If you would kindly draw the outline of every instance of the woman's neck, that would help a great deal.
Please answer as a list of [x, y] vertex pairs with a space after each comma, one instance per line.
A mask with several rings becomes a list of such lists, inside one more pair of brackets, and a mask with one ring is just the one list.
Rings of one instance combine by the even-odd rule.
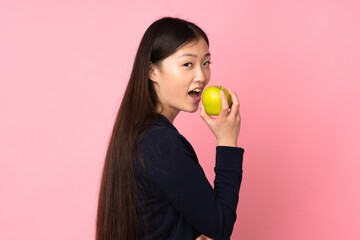
[[171, 107], [163, 108], [158, 107], [156, 111], [164, 116], [173, 124], [174, 120], [179, 113], [180, 111], [177, 109]]

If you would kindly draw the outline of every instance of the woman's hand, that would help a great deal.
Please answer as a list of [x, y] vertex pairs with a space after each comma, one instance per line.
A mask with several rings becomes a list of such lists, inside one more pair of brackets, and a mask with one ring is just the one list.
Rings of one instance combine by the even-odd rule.
[[209, 127], [216, 137], [218, 146], [230, 146], [237, 147], [237, 141], [240, 130], [241, 119], [239, 109], [240, 104], [237, 96], [235, 92], [229, 91], [232, 101], [232, 105], [230, 109], [229, 108], [227, 100], [225, 94], [221, 89], [220, 94], [222, 104], [222, 108], [220, 113], [217, 118], [213, 118], [207, 114], [201, 102], [201, 106], [200, 115]]
[[209, 238], [206, 236], [202, 234], [201, 236], [200, 234], [200, 236], [195, 239], [197, 240], [214, 240], [210, 238]]

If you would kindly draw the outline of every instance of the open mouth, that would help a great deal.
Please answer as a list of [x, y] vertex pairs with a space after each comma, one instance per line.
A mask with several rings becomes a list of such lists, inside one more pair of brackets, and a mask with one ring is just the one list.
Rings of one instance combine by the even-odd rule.
[[195, 89], [191, 91], [188, 93], [192, 98], [193, 98], [197, 100], [200, 99], [201, 95], [201, 89]]

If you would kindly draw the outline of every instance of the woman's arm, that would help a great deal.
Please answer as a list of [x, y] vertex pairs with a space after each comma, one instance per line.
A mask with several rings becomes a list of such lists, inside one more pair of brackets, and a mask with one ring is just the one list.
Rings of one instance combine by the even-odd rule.
[[154, 131], [149, 134], [143, 139], [142, 146], [146, 172], [151, 186], [155, 191], [159, 198], [169, 202], [191, 225], [204, 235], [214, 239], [228, 239], [231, 235], [236, 218], [236, 211], [238, 200], [238, 195], [242, 178], [242, 160], [244, 149], [235, 147], [219, 146], [216, 147], [216, 156], [214, 188], [210, 185], [203, 170], [199, 164], [195, 153], [188, 141], [175, 130], [167, 128], [162, 128]]
[[229, 239], [236, 219], [236, 211], [238, 200], [238, 195], [242, 179], [242, 164], [244, 149], [233, 146], [237, 137], [239, 128], [235, 125], [240, 124], [238, 109], [238, 104], [234, 103], [230, 112], [224, 107], [223, 112], [216, 121], [208, 120], [214, 134], [217, 134], [218, 145], [216, 148], [216, 156], [214, 188], [210, 185], [203, 170], [199, 164], [194, 150], [188, 141], [173, 128], [169, 127], [159, 127], [150, 132], [143, 138], [141, 146], [144, 158], [147, 175], [151, 185], [156, 191], [159, 198], [169, 202], [191, 225], [205, 236], [215, 239]]

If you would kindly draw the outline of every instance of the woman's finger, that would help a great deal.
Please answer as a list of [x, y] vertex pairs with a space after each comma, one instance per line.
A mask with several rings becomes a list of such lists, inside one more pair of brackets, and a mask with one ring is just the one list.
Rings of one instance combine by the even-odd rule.
[[210, 125], [212, 123], [213, 119], [210, 115], [207, 114], [203, 105], [201, 101], [200, 104], [200, 115], [206, 123], [208, 125]]
[[227, 98], [224, 92], [222, 90], [220, 91], [221, 105], [222, 105], [221, 110], [219, 116], [220, 117], [227, 116], [228, 114], [229, 105], [228, 104]]
[[229, 91], [230, 96], [231, 96], [232, 101], [231, 112], [230, 110], [230, 115], [234, 115], [238, 114], [239, 110], [240, 103], [239, 101], [236, 93], [232, 91]]

